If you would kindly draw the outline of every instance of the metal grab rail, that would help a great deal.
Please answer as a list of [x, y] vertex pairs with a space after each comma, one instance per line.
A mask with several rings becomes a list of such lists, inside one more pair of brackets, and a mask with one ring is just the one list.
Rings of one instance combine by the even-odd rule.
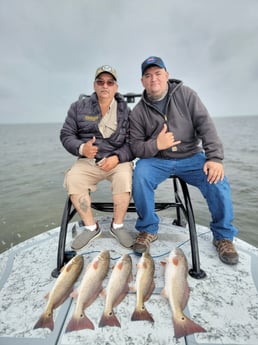
[[[194, 215], [190, 197], [187, 185], [183, 180], [176, 176], [171, 176], [173, 182], [175, 202], [159, 202], [155, 203], [155, 211], [159, 211], [174, 207], [176, 208], [176, 218], [172, 223], [179, 226], [184, 226], [181, 216], [181, 211], [182, 211], [187, 222], [189, 229], [191, 250], [192, 262], [192, 267], [189, 271], [189, 273], [193, 278], [200, 279], [205, 277], [206, 273], [200, 268], [200, 264], [198, 242]], [[72, 203], [69, 196], [66, 201], [61, 222], [58, 247], [57, 260], [57, 267], [52, 272], [53, 278], [58, 276], [63, 265], [71, 259], [77, 253], [74, 251], [70, 251], [66, 252], [65, 249], [67, 230], [68, 224], [77, 212], [73, 207]], [[92, 202], [92, 208], [105, 212], [113, 212], [113, 203], [105, 202]], [[130, 202], [127, 212], [136, 212], [135, 204]], [[184, 203], [179, 194], [177, 180], [179, 180], [184, 198]]]

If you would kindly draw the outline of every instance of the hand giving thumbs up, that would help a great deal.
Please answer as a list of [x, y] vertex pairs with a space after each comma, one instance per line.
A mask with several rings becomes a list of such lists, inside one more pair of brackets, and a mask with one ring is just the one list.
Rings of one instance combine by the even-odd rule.
[[98, 151], [98, 147], [95, 145], [94, 144], [96, 140], [95, 136], [93, 136], [93, 138], [86, 142], [83, 146], [83, 156], [89, 158], [94, 158], [96, 155]]

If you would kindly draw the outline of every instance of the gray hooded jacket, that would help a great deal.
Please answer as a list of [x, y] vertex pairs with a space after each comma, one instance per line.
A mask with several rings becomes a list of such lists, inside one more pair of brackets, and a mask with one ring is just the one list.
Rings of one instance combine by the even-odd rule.
[[[179, 158], [185, 158], [204, 150], [207, 160], [220, 162], [224, 159], [223, 152], [223, 147], [211, 118], [207, 110], [196, 93], [188, 87], [183, 85], [182, 81], [174, 79], [169, 80], [168, 98], [166, 106], [166, 110], [164, 114], [151, 104], [147, 97], [146, 91], [144, 91], [141, 99], [131, 112], [130, 117], [130, 146], [135, 156], [139, 158], [155, 157], [167, 159]], [[181, 140], [177, 147], [159, 151], [157, 147], [157, 137], [161, 130], [166, 122], [169, 131], [173, 132], [175, 140]]]

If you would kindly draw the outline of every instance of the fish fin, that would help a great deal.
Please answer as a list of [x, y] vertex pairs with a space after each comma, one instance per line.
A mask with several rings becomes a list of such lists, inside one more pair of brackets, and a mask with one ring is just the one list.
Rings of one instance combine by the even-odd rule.
[[106, 295], [105, 288], [104, 290], [101, 286], [100, 290], [99, 290], [97, 295], [93, 297], [95, 297], [91, 302], [92, 304], [93, 302], [98, 296], [101, 297], [105, 297]]
[[73, 290], [70, 294], [70, 297], [73, 298], [77, 298], [79, 294], [79, 293], [78, 289]]
[[105, 298], [107, 296], [106, 289], [102, 289], [99, 294], [99, 296]]
[[152, 315], [148, 312], [144, 305], [143, 305], [141, 309], [135, 308], [135, 309], [131, 317], [131, 321], [140, 321], [144, 320], [152, 322], [154, 322]]
[[51, 312], [44, 312], [34, 326], [33, 330], [34, 329], [41, 328], [49, 328], [52, 332], [54, 328], [53, 313]]
[[131, 272], [128, 279], [128, 283], [132, 282], [133, 280], [133, 276], [132, 272]]
[[129, 287], [129, 292], [131, 293], [135, 293], [136, 291], [135, 286], [133, 285]]
[[198, 324], [193, 321], [184, 315], [180, 318], [172, 318], [174, 326], [174, 330], [175, 338], [177, 339], [181, 337], [189, 335], [194, 333], [201, 332], [206, 332], [206, 330]]
[[160, 294], [162, 297], [167, 298], [168, 298], [168, 296], [166, 288], [165, 287], [161, 290]]
[[67, 326], [65, 332], [66, 333], [79, 330], [86, 329], [90, 329], [94, 330], [95, 329], [94, 325], [90, 319], [83, 313], [82, 313], [79, 318], [72, 316], [72, 317]]
[[130, 292], [136, 292], [137, 290], [135, 282], [134, 284], [130, 286]]
[[113, 311], [112, 309], [112, 312], [111, 312], [107, 314], [103, 313], [99, 323], [98, 327], [103, 327], [107, 326], [114, 327], [121, 327], [120, 323]]

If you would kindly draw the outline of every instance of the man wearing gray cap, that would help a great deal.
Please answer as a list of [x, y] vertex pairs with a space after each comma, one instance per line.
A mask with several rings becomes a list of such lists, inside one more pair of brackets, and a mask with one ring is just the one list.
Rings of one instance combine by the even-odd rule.
[[232, 223], [233, 219], [233, 210], [229, 183], [224, 175], [223, 160], [223, 147], [209, 113], [194, 90], [184, 85], [182, 81], [175, 79], [169, 79], [169, 74], [162, 59], [156, 56], [150, 56], [141, 65], [142, 76], [141, 80], [144, 90], [141, 99], [131, 112], [130, 119], [130, 140], [131, 148], [135, 156], [139, 158], [134, 171], [133, 180], [133, 197], [138, 215], [136, 227], [139, 232], [133, 247], [134, 252], [141, 253], [149, 249], [151, 243], [157, 239], [159, 219], [154, 210], [154, 192], [158, 185], [172, 175], [178, 176], [187, 183], [198, 188], [206, 200], [211, 214], [210, 228], [213, 235], [213, 243], [217, 250], [220, 260], [225, 263], [231, 265], [237, 264], [239, 259], [233, 243], [237, 230]]
[[70, 170], [66, 172], [64, 184], [72, 202], [83, 222], [84, 226], [75, 225], [75, 229], [78, 234], [73, 241], [71, 247], [75, 250], [79, 250], [101, 234], [101, 230], [92, 213], [90, 193], [96, 191], [98, 183], [103, 180], [107, 180], [111, 182], [114, 211], [114, 217], [110, 227], [110, 233], [125, 247], [130, 248], [134, 242], [125, 228], [123, 222], [130, 200], [132, 179], [132, 164], [133, 156], [129, 146], [128, 137], [128, 118], [130, 110], [122, 96], [118, 93], [117, 74], [115, 69], [107, 64], [96, 69], [94, 84], [94, 93], [90, 96], [82, 96], [71, 105], [60, 133], [60, 140], [67, 151], [78, 158]]

